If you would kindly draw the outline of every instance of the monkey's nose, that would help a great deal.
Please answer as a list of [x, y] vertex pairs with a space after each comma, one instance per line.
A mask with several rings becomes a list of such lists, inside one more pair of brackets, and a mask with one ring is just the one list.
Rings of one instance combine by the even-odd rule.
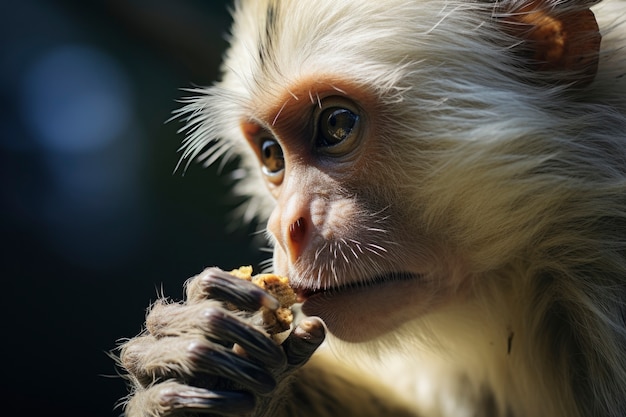
[[282, 229], [280, 234], [281, 246], [286, 253], [289, 260], [290, 264], [295, 264], [306, 250], [312, 229], [312, 224], [310, 221], [310, 217], [296, 214], [292, 217], [286, 216], [282, 225]]
[[305, 252], [314, 228], [311, 219], [310, 208], [306, 200], [299, 198], [291, 198], [275, 208], [268, 221], [268, 230], [272, 233], [276, 240], [276, 242], [285, 253], [288, 259], [291, 264], [295, 263], [302, 255]]
[[296, 221], [290, 224], [288, 230], [288, 250], [290, 253], [291, 261], [294, 262], [298, 259], [301, 254], [307, 235], [307, 230], [309, 227], [304, 217], [299, 217]]

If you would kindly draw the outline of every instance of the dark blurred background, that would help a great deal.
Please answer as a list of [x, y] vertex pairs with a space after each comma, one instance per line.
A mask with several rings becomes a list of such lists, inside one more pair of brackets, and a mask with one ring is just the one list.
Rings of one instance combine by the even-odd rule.
[[219, 78], [218, 70], [230, 22], [230, 1], [202, 0], [135, 0], [85, 1], [24, 0], [0, 3], [0, 234], [3, 244], [0, 266], [3, 359], [1, 365], [0, 410], [3, 415], [24, 416], [109, 417], [121, 414], [114, 403], [128, 392], [108, 354], [121, 339], [139, 333], [148, 304], [161, 292], [180, 300], [183, 280], [214, 264], [227, 268], [249, 263], [255, 265], [268, 256], [255, 249], [251, 238], [255, 225], [232, 230], [228, 213], [238, 202], [228, 195], [229, 182], [214, 169], [192, 164], [186, 172], [176, 169], [182, 137], [180, 121], [166, 122], [180, 105], [176, 100], [186, 95], [180, 88], [209, 85]]

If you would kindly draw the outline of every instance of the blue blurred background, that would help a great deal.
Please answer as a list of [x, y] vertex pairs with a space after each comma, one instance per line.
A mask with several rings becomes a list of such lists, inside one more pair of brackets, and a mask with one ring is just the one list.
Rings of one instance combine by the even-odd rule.
[[229, 182], [214, 169], [192, 164], [186, 172], [174, 171], [179, 155], [181, 122], [164, 123], [180, 105], [175, 101], [185, 95], [180, 88], [209, 85], [219, 78], [218, 70], [230, 22], [229, 1], [203, 0], [25, 0], [0, 3], [0, 215], [2, 299], [0, 305], [5, 353], [0, 385], [2, 415], [86, 417], [118, 416], [122, 411], [114, 408], [116, 401], [128, 392], [108, 354], [121, 339], [139, 333], [147, 305], [161, 292], [180, 300], [184, 280], [212, 264], [228, 268], [247, 263], [255, 265], [268, 256], [255, 249], [251, 239], [255, 226], [231, 230], [227, 212], [238, 203], [228, 195]]

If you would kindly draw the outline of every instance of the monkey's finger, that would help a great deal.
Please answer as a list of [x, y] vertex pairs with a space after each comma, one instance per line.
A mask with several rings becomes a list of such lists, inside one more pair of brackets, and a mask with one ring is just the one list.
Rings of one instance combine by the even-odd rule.
[[[163, 299], [158, 299], [151, 307], [146, 319], [146, 330], [153, 336], [158, 339], [162, 337], [171, 336], [178, 336], [189, 331], [194, 325], [195, 320], [193, 319], [194, 313], [190, 308], [182, 304], [174, 303], [169, 303]], [[219, 305], [219, 302], [214, 302]]]
[[150, 334], [158, 339], [167, 336], [181, 336], [192, 333], [199, 333], [214, 342], [226, 346], [232, 346], [236, 343], [245, 349], [247, 355], [270, 367], [277, 367], [283, 365], [285, 361], [285, 356], [281, 348], [263, 333], [253, 326], [221, 307], [221, 303], [215, 300], [204, 300], [203, 302], [191, 305], [171, 304], [160, 302], [154, 304], [146, 320], [146, 327]]
[[271, 367], [282, 365], [285, 361], [285, 356], [281, 348], [258, 329], [244, 321], [222, 307], [220, 303], [214, 300], [205, 300], [204, 302], [189, 306], [183, 306], [175, 304], [155, 304], [146, 321], [146, 326], [150, 333], [158, 339], [165, 336], [181, 336], [185, 334], [198, 332], [213, 342], [226, 346], [232, 346], [236, 343], [243, 347], [249, 356]]
[[247, 311], [255, 311], [263, 306], [275, 311], [280, 305], [277, 299], [265, 291], [249, 281], [243, 280], [217, 268], [207, 268], [201, 273], [189, 281], [186, 286], [187, 297], [188, 303], [195, 303], [208, 298], [212, 298], [231, 303], [239, 309]]
[[321, 319], [317, 317], [305, 317], [294, 329], [282, 345], [287, 356], [287, 361], [290, 367], [298, 367], [306, 363], [311, 356], [325, 339], [325, 328]]
[[160, 384], [155, 385], [146, 390], [138, 391], [130, 400], [125, 409], [125, 416], [130, 417], [156, 416], [165, 417], [172, 417], [182, 415], [186, 412], [204, 414], [213, 413], [223, 415], [244, 415], [253, 411], [255, 403], [253, 395], [249, 393], [236, 391], [213, 391], [184, 385], [174, 381], [167, 381]]
[[227, 350], [223, 348], [216, 348], [203, 343], [196, 342], [189, 345], [188, 348], [191, 353], [192, 359], [198, 366], [198, 368], [209, 374], [223, 377], [232, 381], [259, 394], [268, 394], [276, 388], [276, 382], [266, 369], [238, 355], [231, 350]]
[[199, 374], [206, 374], [229, 379], [237, 382], [242, 386], [258, 393], [268, 393], [275, 388], [276, 383], [272, 376], [263, 368], [249, 360], [240, 356], [228, 348], [211, 342], [200, 335], [164, 339], [156, 340], [148, 338], [133, 339], [122, 350], [122, 361], [128, 370], [144, 388], [157, 380], [173, 379], [188, 380]]
[[134, 337], [122, 345], [120, 351], [120, 363], [129, 374], [135, 377], [138, 383], [143, 387], [147, 386], [153, 382], [154, 378], [143, 369], [143, 365], [145, 361], [146, 352], [152, 349], [156, 342], [155, 338], [149, 335]]
[[277, 344], [258, 329], [251, 325], [241, 320], [234, 315], [222, 309], [214, 308], [208, 308], [203, 311], [201, 328], [208, 339], [218, 341], [221, 343], [228, 342], [231, 346], [236, 343], [243, 348], [247, 356], [258, 361], [268, 367], [281, 367], [286, 361], [286, 357], [283, 350]]

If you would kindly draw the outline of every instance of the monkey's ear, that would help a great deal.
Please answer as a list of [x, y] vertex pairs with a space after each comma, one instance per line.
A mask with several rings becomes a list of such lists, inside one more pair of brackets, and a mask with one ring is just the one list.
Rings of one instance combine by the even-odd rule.
[[553, 82], [568, 83], [584, 86], [592, 81], [597, 73], [601, 38], [598, 25], [594, 15], [589, 6], [598, 1], [580, 0], [559, 1], [549, 0], [526, 0], [502, 3], [509, 5], [502, 18], [505, 31], [522, 40], [519, 50], [523, 57], [533, 70], [540, 71], [542, 76]]

